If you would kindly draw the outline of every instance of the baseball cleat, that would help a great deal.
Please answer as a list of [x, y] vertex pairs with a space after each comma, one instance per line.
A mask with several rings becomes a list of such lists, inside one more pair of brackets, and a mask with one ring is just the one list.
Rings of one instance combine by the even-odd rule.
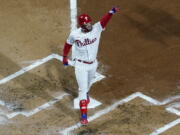
[[81, 100], [80, 103], [80, 108], [81, 116], [80, 123], [83, 125], [87, 125], [88, 124], [87, 115], [87, 100]]
[[80, 121], [81, 125], [85, 125], [84, 126], [88, 124], [88, 120], [86, 119], [81, 119]]
[[87, 125], [88, 124], [87, 115], [88, 114], [82, 114], [81, 117], [80, 123], [83, 125]]

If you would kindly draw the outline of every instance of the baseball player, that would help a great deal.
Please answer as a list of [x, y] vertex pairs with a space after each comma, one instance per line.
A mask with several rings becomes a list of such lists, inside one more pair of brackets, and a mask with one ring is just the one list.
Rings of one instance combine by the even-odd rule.
[[86, 14], [82, 14], [78, 17], [78, 21], [80, 28], [77, 29], [71, 32], [66, 42], [65, 43], [63, 51], [63, 63], [66, 67], [68, 64], [68, 54], [72, 46], [74, 46], [72, 50], [73, 52], [72, 60], [74, 61], [75, 70], [75, 74], [79, 89], [79, 97], [80, 101], [79, 103], [81, 115], [80, 121], [82, 125], [84, 125], [88, 124], [87, 113], [87, 107], [90, 101], [88, 94], [88, 90], [89, 91], [92, 84], [91, 82], [95, 76], [96, 70], [98, 65], [97, 56], [98, 49], [101, 35], [102, 32], [111, 18], [113, 14], [114, 14], [120, 9], [116, 8], [112, 8], [109, 12], [102, 17], [100, 21], [92, 25], [92, 20], [90, 16]]

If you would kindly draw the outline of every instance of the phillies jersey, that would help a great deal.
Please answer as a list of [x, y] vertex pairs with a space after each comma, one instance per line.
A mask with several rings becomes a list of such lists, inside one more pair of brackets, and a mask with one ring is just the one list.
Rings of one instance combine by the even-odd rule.
[[98, 22], [91, 27], [93, 27], [91, 31], [86, 33], [82, 32], [81, 29], [81, 28], [76, 29], [76, 30], [71, 32], [66, 42], [71, 45], [73, 45], [72, 54], [72, 59], [77, 59], [90, 62], [96, 60], [98, 50], [100, 39], [101, 34], [103, 30], [102, 26], [101, 26], [100, 22]]

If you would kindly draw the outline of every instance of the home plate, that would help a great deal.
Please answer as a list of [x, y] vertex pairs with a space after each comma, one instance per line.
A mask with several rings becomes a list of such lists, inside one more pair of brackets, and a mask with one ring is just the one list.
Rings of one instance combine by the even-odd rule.
[[[102, 104], [102, 103], [90, 97], [90, 103], [88, 105], [89, 110], [91, 108], [95, 108], [100, 105]], [[101, 73], [96, 72], [95, 76], [91, 83], [92, 84], [93, 84], [105, 78], [105, 76], [100, 74]], [[74, 109], [79, 109], [79, 98], [75, 98], [77, 99], [74, 99]]]
[[[91, 108], [95, 108], [100, 105], [102, 104], [102, 103], [90, 97], [90, 103], [88, 105], [89, 110]], [[79, 98], [75, 98], [77, 99], [74, 99], [74, 109], [80, 109], [79, 106]]]
[[97, 72], [95, 74], [95, 78], [93, 79], [91, 83], [93, 84], [94, 83], [100, 81], [105, 78], [105, 76]]

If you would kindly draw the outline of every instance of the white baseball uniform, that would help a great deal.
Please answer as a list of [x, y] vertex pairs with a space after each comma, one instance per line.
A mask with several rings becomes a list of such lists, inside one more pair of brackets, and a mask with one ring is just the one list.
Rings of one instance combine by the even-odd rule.
[[[97, 23], [93, 25], [93, 27], [92, 31], [85, 33], [84, 34], [81, 30], [81, 28], [76, 29], [76, 30], [71, 32], [66, 42], [71, 45], [73, 45], [72, 54], [72, 59], [75, 60], [75, 72], [76, 78], [79, 88], [79, 96], [80, 100], [87, 99], [87, 93], [89, 90], [91, 86], [91, 83], [95, 75], [98, 64], [97, 59], [97, 54], [99, 46], [100, 38], [101, 34], [103, 30], [102, 26], [101, 26], [100, 22], [97, 22]], [[81, 61], [89, 62], [88, 64]]]

